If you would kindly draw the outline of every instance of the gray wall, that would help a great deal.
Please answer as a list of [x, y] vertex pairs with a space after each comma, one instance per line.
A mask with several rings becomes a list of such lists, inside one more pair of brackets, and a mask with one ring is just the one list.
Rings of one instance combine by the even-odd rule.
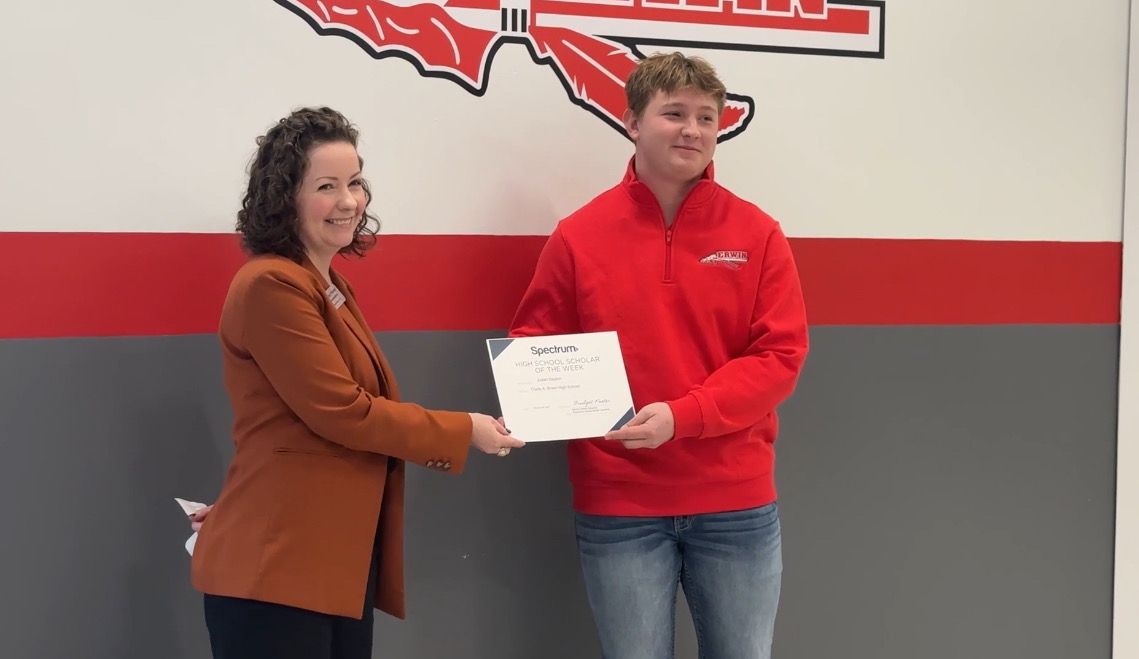
[[[796, 396], [784, 408], [779, 465], [786, 573], [775, 647], [777, 659], [1110, 658], [1117, 326], [978, 326], [974, 327], [823, 327], [812, 330], [813, 351]], [[216, 338], [202, 335], [176, 337], [0, 341], [0, 518], [5, 526], [0, 541], [0, 656], [57, 659], [188, 658], [209, 656], [199, 596], [190, 589], [182, 544], [189, 531], [171, 497], [213, 499], [231, 451]], [[461, 478], [412, 469], [408, 497], [409, 621], [378, 620], [376, 656], [388, 659], [597, 657], [597, 646], [578, 575], [562, 447], [534, 445], [503, 460], [475, 455]], [[481, 340], [491, 333], [383, 333], [380, 337], [408, 398], [434, 406], [495, 411]], [[696, 657], [691, 625], [682, 616], [677, 655], [683, 659]]]

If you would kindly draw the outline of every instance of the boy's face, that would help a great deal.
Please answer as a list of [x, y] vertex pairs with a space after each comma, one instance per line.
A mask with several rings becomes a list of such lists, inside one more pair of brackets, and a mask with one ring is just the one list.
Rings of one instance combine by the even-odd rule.
[[694, 180], [701, 175], [713, 158], [719, 126], [719, 110], [716, 102], [710, 94], [686, 87], [671, 94], [658, 90], [638, 118], [627, 111], [624, 118], [627, 131], [636, 146], [636, 159], [639, 176], [648, 176], [680, 183]]

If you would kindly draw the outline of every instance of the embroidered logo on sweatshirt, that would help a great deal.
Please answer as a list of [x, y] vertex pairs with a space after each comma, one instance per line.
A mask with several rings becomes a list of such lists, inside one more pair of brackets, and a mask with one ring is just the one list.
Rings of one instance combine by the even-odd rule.
[[739, 250], [721, 250], [708, 255], [700, 259], [700, 263], [714, 265], [719, 265], [733, 270], [737, 270], [749, 261], [748, 252]]

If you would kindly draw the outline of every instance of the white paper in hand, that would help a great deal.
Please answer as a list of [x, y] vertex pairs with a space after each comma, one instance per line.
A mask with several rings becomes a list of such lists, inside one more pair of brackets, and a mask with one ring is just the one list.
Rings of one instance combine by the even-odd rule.
[[189, 516], [207, 507], [207, 504], [187, 500], [175, 497], [174, 499], [179, 505], [187, 516]]
[[[207, 507], [207, 504], [187, 500], [175, 497], [175, 500], [179, 505], [188, 517], [199, 511]], [[198, 535], [195, 531], [185, 543], [185, 547], [188, 554], [192, 555]]]

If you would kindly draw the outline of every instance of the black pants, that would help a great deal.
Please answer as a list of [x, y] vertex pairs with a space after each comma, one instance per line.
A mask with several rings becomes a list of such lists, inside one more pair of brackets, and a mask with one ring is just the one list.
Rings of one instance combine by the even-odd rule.
[[374, 553], [363, 608], [363, 619], [359, 620], [266, 602], [206, 594], [204, 598], [205, 617], [214, 659], [371, 659], [373, 635], [373, 596], [377, 571], [377, 562]]

